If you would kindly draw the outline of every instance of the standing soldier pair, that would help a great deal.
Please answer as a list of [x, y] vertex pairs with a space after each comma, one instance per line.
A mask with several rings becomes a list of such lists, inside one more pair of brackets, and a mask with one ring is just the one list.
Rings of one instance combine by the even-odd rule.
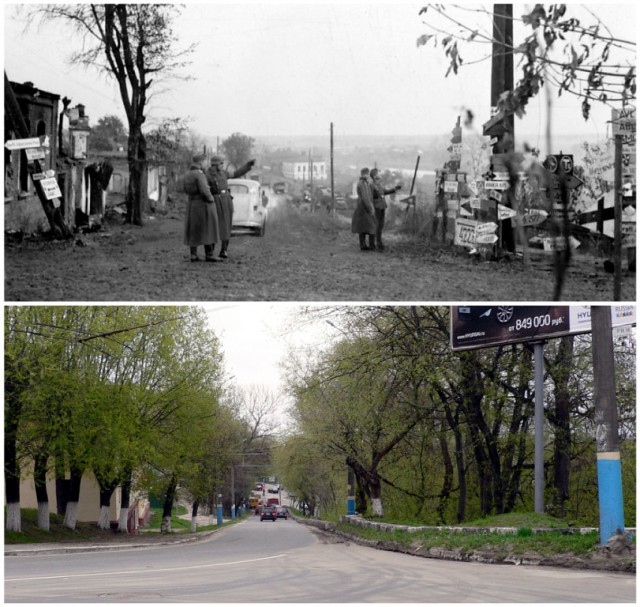
[[[190, 248], [190, 261], [195, 262], [200, 260], [197, 254], [197, 246], [205, 246], [205, 261], [216, 262], [228, 257], [228, 246], [231, 235], [233, 211], [232, 197], [229, 192], [227, 180], [245, 175], [253, 166], [256, 160], [251, 160], [232, 174], [222, 169], [223, 159], [215, 155], [211, 160], [211, 165], [205, 175], [204, 166], [206, 158], [204, 155], [195, 155], [190, 169], [183, 179], [183, 189], [188, 195], [188, 199], [185, 219], [184, 244]], [[221, 242], [221, 250], [218, 258], [214, 253], [216, 242]]]
[[222, 242], [219, 256], [224, 259], [228, 257], [228, 247], [231, 235], [233, 211], [233, 199], [229, 192], [228, 185], [228, 179], [233, 178], [238, 178], [246, 174], [255, 165], [255, 158], [249, 161], [237, 170], [232, 173], [226, 171], [222, 167], [224, 160], [219, 156], [213, 156], [211, 159], [211, 165], [206, 172], [206, 176], [210, 189], [211, 193], [214, 197], [220, 225], [220, 239]]
[[[384, 246], [382, 242], [382, 232], [384, 227], [386, 207], [385, 195], [394, 193], [401, 189], [400, 184], [390, 189], [384, 189], [380, 182], [379, 171], [375, 168], [370, 172], [368, 168], [363, 168], [357, 187], [358, 202], [352, 218], [352, 233], [358, 233], [360, 249], [364, 251], [377, 249], [384, 250]], [[372, 179], [372, 184], [368, 179], [370, 175]]]

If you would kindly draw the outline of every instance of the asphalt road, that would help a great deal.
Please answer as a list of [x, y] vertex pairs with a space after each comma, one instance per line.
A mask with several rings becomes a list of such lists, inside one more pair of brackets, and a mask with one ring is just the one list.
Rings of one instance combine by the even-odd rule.
[[224, 529], [202, 542], [135, 550], [5, 558], [5, 602], [48, 602], [61, 603], [84, 602], [126, 602], [291, 603], [420, 602], [424, 603], [571, 602], [635, 602], [635, 576], [601, 572], [440, 561], [381, 551], [327, 538], [292, 520], [263, 521], [254, 516], [236, 525]]

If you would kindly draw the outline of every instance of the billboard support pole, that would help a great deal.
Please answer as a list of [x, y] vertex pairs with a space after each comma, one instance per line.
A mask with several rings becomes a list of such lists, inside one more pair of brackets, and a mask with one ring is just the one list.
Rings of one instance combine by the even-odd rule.
[[624, 517], [623, 496], [616, 396], [615, 368], [610, 306], [591, 306], [592, 326], [592, 349], [594, 384], [594, 396], [596, 431], [597, 470], [600, 517], [600, 542], [603, 546], [613, 535], [624, 532]]
[[543, 356], [544, 342], [537, 342], [533, 344], [534, 350], [535, 378], [535, 444], [534, 467], [534, 503], [535, 513], [540, 514], [544, 514], [544, 360]]

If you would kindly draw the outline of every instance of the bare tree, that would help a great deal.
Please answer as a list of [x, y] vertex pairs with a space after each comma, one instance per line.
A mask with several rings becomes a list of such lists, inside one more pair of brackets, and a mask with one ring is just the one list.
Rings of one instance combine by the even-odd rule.
[[93, 67], [116, 79], [127, 118], [129, 131], [127, 153], [130, 176], [127, 204], [126, 222], [142, 226], [142, 212], [146, 204], [146, 168], [147, 150], [142, 128], [147, 116], [146, 111], [152, 92], [163, 79], [173, 75], [186, 65], [184, 58], [194, 50], [194, 44], [181, 51], [174, 50], [176, 40], [172, 30], [172, 23], [179, 10], [174, 4], [50, 4], [39, 6], [30, 12], [31, 16], [39, 15], [45, 20], [62, 20], [70, 24], [83, 38], [83, 49], [74, 53], [71, 58], [72, 63]]
[[[421, 16], [429, 13], [429, 19], [424, 22], [430, 33], [422, 35], [417, 42], [419, 46], [431, 43], [442, 48], [449, 62], [447, 73], [457, 73], [464, 65], [461, 48], [468, 45], [483, 46], [488, 50], [478, 61], [490, 60], [493, 43], [503, 44], [506, 51], [520, 58], [521, 75], [513, 90], [504, 92], [498, 103], [498, 111], [523, 116], [528, 101], [541, 92], [545, 84], [555, 84], [558, 89], [558, 95], [567, 94], [576, 96], [580, 100], [583, 118], [588, 119], [593, 102], [625, 105], [635, 100], [636, 90], [635, 41], [620, 39], [587, 7], [585, 14], [594, 21], [586, 26], [578, 17], [568, 15], [570, 9], [564, 4], [534, 5], [530, 12], [521, 16], [518, 20], [531, 31], [520, 44], [507, 47], [504, 41], [495, 40], [492, 33], [493, 13], [483, 7], [438, 4], [425, 6], [420, 12]], [[575, 7], [571, 7], [571, 13], [576, 14]]]

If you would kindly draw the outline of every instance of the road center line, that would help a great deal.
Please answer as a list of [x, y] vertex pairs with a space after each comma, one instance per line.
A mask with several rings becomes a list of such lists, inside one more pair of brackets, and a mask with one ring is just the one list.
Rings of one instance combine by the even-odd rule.
[[169, 572], [184, 571], [237, 565], [277, 559], [286, 556], [286, 553], [282, 554], [265, 557], [238, 561], [181, 567], [177, 567], [151, 570], [147, 569], [139, 570], [129, 570], [109, 572], [79, 574], [48, 576], [42, 576], [22, 578], [5, 578], [5, 582], [17, 582], [61, 579], [71, 579], [89, 577], [96, 577], [132, 574], [136, 575]]

